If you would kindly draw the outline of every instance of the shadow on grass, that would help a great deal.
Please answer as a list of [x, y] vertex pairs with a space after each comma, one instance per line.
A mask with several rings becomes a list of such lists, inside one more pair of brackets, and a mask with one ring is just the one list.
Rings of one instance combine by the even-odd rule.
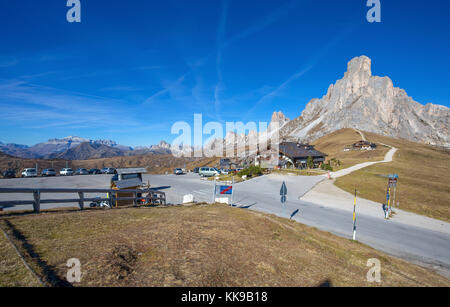
[[40, 256], [35, 250], [34, 246], [28, 242], [27, 238], [8, 220], [5, 220], [5, 224], [11, 231], [14, 238], [22, 244], [22, 247], [26, 252], [40, 268], [44, 275], [44, 280], [52, 286], [55, 287], [72, 287], [72, 284], [65, 280], [60, 278], [56, 273], [53, 266], [48, 265], [48, 263], [40, 257]]
[[258, 203], [256, 201], [255, 203], [248, 205], [243, 206], [239, 206], [238, 208], [243, 209], [248, 209], [252, 207]]
[[322, 282], [317, 286], [320, 287], [333, 287], [331, 280], [326, 280]]
[[299, 213], [299, 209], [296, 210], [291, 214], [290, 219], [291, 221], [293, 217]]

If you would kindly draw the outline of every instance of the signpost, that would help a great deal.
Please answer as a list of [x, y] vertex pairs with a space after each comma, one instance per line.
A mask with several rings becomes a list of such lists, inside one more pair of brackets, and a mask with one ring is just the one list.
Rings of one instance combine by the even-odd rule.
[[287, 188], [285, 183], [284, 180], [280, 191], [281, 198], [281, 202], [283, 205], [286, 203], [287, 197], [286, 199], [287, 192]]
[[[389, 217], [392, 211], [392, 207], [395, 206], [396, 194], [396, 190], [399, 176], [397, 175], [399, 174], [389, 174], [388, 177], [387, 198], [386, 196], [387, 201], [387, 205], [386, 216], [387, 219]], [[392, 190], [394, 191], [392, 194]]]
[[233, 194], [234, 180], [234, 176], [233, 176], [231, 185], [217, 185], [216, 180], [214, 180], [214, 192], [213, 196], [214, 198], [213, 202], [215, 202], [217, 193], [220, 195], [230, 196], [230, 205], [233, 205]]

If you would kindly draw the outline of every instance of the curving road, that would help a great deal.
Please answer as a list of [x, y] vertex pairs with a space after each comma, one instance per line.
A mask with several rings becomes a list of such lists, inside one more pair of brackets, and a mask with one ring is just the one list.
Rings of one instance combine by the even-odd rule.
[[[274, 214], [281, 217], [290, 218], [304, 224], [348, 238], [352, 238], [352, 213], [351, 209], [353, 202], [339, 196], [325, 200], [326, 205], [298, 199], [326, 179], [322, 176], [309, 177], [303, 176], [289, 176], [273, 174], [256, 178], [236, 185], [234, 189], [234, 206], [248, 210], [254, 210]], [[442, 222], [411, 214], [414, 218], [400, 221], [390, 220], [385, 220], [382, 209], [375, 206], [365, 211], [358, 203], [357, 228], [357, 240], [377, 249], [421, 265], [432, 268], [450, 279], [450, 228], [448, 223]], [[180, 203], [184, 195], [193, 194], [196, 201], [202, 201], [211, 202], [213, 198], [213, 182], [201, 180], [195, 173], [181, 176], [169, 175], [146, 175], [144, 180], [149, 180], [153, 187], [162, 187], [166, 193], [168, 201], [172, 203]], [[39, 187], [43, 188], [58, 187], [86, 187], [95, 188], [107, 187], [109, 182], [109, 176], [80, 176], [65, 178], [44, 178], [0, 180], [0, 187]], [[286, 182], [288, 192], [286, 205], [282, 205], [280, 201], [280, 188], [283, 181]], [[0, 194], [0, 200], [27, 199], [27, 195]]]

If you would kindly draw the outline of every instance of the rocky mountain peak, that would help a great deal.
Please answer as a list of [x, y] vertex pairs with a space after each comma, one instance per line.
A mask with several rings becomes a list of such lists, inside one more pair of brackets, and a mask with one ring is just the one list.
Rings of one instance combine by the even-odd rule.
[[284, 137], [295, 137], [302, 140], [311, 141], [331, 132], [344, 128], [357, 128], [361, 130], [398, 138], [435, 145], [450, 146], [450, 108], [429, 104], [425, 106], [415, 101], [402, 89], [394, 87], [392, 80], [388, 77], [371, 76], [371, 59], [365, 56], [353, 58], [347, 65], [347, 70], [343, 78], [330, 85], [326, 94], [322, 99], [312, 99], [307, 105], [301, 116], [285, 124], [279, 133]]
[[353, 58], [348, 64], [347, 67], [346, 77], [353, 75], [366, 75], [370, 76], [372, 75], [371, 70], [371, 59], [366, 56], [362, 56]]

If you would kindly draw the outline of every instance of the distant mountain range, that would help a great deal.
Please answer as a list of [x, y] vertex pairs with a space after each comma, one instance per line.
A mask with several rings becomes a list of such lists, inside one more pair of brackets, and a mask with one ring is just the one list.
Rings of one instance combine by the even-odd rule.
[[[364, 55], [353, 59], [349, 62], [343, 78], [330, 85], [326, 94], [320, 99], [313, 99], [308, 103], [300, 116], [292, 120], [288, 119], [282, 112], [274, 112], [267, 133], [271, 134], [278, 129], [281, 138], [297, 139], [302, 142], [311, 142], [329, 133], [345, 128], [353, 128], [382, 135], [438, 146], [450, 147], [450, 109], [444, 106], [431, 104], [423, 105], [415, 101], [402, 89], [394, 87], [392, 80], [388, 77], [371, 76], [371, 60]], [[164, 141], [157, 145], [133, 148], [128, 146], [120, 145], [110, 140], [90, 140], [75, 136], [70, 136], [62, 139], [51, 139], [47, 142], [37, 144], [30, 147], [25, 145], [0, 143], [0, 151], [12, 156], [24, 158], [33, 158], [79, 160], [151, 154], [167, 154], [186, 149], [190, 151], [193, 148], [171, 148], [171, 145]], [[247, 134], [238, 135], [234, 132], [229, 132], [224, 139], [214, 140], [213, 142], [245, 144], [250, 138], [259, 136], [257, 132], [252, 131]]]
[[51, 139], [46, 142], [41, 143], [31, 146], [16, 144], [5, 144], [0, 142], [0, 151], [11, 156], [30, 159], [38, 158], [49, 159], [82, 160], [101, 158], [108, 158], [118, 156], [142, 155], [151, 153], [156, 154], [167, 154], [171, 153], [170, 144], [162, 140], [159, 144], [146, 147], [137, 147], [135, 148], [118, 144], [114, 141], [110, 140], [91, 140], [75, 136], [70, 136], [60, 139]]

